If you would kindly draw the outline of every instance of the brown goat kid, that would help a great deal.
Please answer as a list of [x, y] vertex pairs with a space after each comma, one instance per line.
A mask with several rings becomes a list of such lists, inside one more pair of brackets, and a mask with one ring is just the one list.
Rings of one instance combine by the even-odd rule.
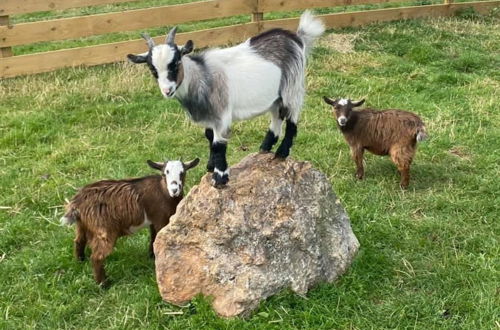
[[154, 175], [138, 178], [119, 180], [103, 180], [88, 185], [79, 190], [66, 207], [67, 212], [61, 219], [61, 223], [69, 225], [76, 222], [76, 237], [74, 241], [74, 249], [75, 257], [82, 262], [85, 258], [85, 248], [87, 243], [92, 250], [91, 259], [94, 277], [97, 283], [105, 285], [106, 277], [104, 266], [105, 258], [111, 253], [116, 242], [119, 237], [131, 234], [146, 226], [150, 226], [151, 238], [149, 250], [150, 256], [154, 258], [153, 245], [157, 232], [169, 223], [169, 219], [176, 211], [176, 207], [183, 197], [183, 190], [186, 171], [194, 167], [200, 162], [197, 158], [191, 162], [185, 163], [178, 161], [168, 161], [164, 163], [157, 163], [148, 160], [148, 166], [161, 171], [163, 175]]
[[324, 101], [332, 107], [339, 127], [350, 147], [352, 157], [357, 166], [356, 177], [361, 180], [364, 176], [363, 155], [365, 149], [376, 155], [389, 155], [400, 173], [401, 177], [400, 186], [404, 189], [408, 188], [410, 177], [410, 166], [416, 151], [416, 143], [424, 140], [427, 136], [424, 123], [418, 116], [410, 112], [394, 109], [379, 111], [369, 108], [358, 111], [352, 109], [363, 105], [364, 99], [355, 103], [349, 99], [331, 99], [324, 96]]

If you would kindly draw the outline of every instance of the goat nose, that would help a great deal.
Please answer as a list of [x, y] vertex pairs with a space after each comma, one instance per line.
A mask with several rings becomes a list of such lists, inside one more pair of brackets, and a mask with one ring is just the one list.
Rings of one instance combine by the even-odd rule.
[[162, 90], [165, 95], [168, 95], [170, 92], [170, 88], [163, 88]]

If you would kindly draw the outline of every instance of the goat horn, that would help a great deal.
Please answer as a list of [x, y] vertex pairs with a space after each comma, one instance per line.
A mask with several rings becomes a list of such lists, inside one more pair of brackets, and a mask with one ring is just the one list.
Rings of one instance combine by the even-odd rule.
[[155, 46], [155, 44], [153, 40], [150, 36], [149, 34], [145, 33], [141, 33], [142, 38], [145, 39], [150, 50], [151, 49]]
[[175, 27], [171, 29], [166, 38], [166, 44], [171, 45], [175, 44], [174, 43], [174, 39], [176, 34], [177, 28], [177, 26], [175, 26]]

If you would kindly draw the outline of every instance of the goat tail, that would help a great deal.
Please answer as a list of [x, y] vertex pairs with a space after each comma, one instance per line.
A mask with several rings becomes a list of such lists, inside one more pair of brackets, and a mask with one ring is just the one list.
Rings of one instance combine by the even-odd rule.
[[60, 220], [61, 225], [65, 225], [69, 226], [75, 223], [79, 220], [80, 220], [80, 215], [78, 209], [77, 210], [71, 202], [67, 207], [67, 211], [64, 215]]
[[417, 142], [421, 142], [427, 139], [428, 137], [425, 127], [426, 126], [420, 126], [417, 130], [416, 136], [416, 140]]
[[314, 17], [310, 10], [307, 10], [301, 15], [298, 29], [297, 34], [303, 41], [305, 45], [304, 48], [306, 56], [311, 50], [315, 40], [321, 36], [325, 32], [325, 27], [323, 23], [320, 19]]

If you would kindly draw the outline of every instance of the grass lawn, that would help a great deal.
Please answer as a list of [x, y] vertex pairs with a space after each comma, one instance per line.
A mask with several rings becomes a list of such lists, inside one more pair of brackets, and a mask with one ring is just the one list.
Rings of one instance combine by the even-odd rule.
[[[351, 270], [336, 283], [316, 286], [304, 299], [287, 290], [263, 302], [250, 320], [217, 318], [206, 299], [200, 296], [185, 308], [163, 303], [157, 289], [153, 261], [147, 257], [148, 231], [120, 240], [107, 262], [107, 271], [114, 284], [107, 290], [100, 290], [93, 281], [89, 263], [77, 263], [72, 256], [73, 228], [58, 226], [65, 198], [70, 198], [78, 187], [99, 179], [140, 176], [152, 173], [144, 160], [200, 157], [205, 164], [208, 151], [202, 128], [192, 125], [176, 100], [164, 100], [146, 67], [121, 64], [62, 70], [57, 72], [0, 81], [0, 329], [51, 328], [108, 328], [125, 329], [164, 328], [174, 329], [335, 328], [500, 329], [500, 23], [498, 16], [478, 17], [468, 12], [457, 18], [404, 21], [331, 31], [322, 38], [312, 55], [308, 71], [308, 93], [291, 157], [309, 161], [326, 174], [351, 217], [353, 229], [362, 246]], [[390, 159], [366, 154], [366, 179], [357, 183], [348, 148], [325, 104], [321, 96], [366, 98], [369, 107], [409, 109], [422, 116], [431, 139], [420, 145], [412, 170], [409, 190], [401, 191], [396, 170]], [[268, 116], [234, 125], [227, 160], [233, 165], [250, 152], [257, 151], [268, 125]], [[202, 177], [204, 165], [188, 173], [188, 189]]]

